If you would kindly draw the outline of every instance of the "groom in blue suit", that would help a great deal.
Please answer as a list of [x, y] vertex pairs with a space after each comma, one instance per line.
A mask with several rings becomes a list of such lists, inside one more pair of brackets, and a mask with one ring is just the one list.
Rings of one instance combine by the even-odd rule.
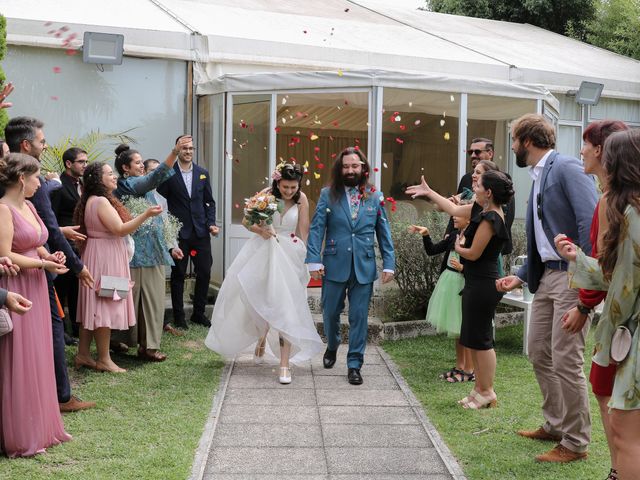
[[[344, 306], [345, 295], [349, 300], [349, 350], [347, 355], [348, 381], [355, 386], [363, 383], [360, 371], [364, 358], [367, 336], [367, 320], [370, 300], [377, 274], [374, 246], [374, 233], [377, 238], [383, 262], [382, 282], [387, 283], [393, 279], [395, 260], [394, 250], [388, 222], [384, 208], [384, 196], [368, 183], [370, 168], [366, 158], [358, 148], [348, 147], [339, 154], [333, 167], [331, 185], [322, 190], [312, 222], [308, 241], [306, 262], [312, 277], [317, 280], [323, 277], [322, 296], [324, 331], [327, 338], [327, 349], [324, 355], [323, 362], [325, 368], [332, 368], [335, 363], [337, 350], [341, 340], [339, 318]], [[321, 256], [321, 252], [324, 239], [324, 250]]]

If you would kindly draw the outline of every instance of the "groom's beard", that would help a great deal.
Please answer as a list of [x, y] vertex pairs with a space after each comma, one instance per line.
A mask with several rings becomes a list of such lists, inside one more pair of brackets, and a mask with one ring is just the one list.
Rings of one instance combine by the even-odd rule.
[[350, 174], [346, 175], [343, 175], [343, 182], [345, 186], [350, 187], [355, 187], [359, 185], [361, 179], [361, 175], [359, 174]]

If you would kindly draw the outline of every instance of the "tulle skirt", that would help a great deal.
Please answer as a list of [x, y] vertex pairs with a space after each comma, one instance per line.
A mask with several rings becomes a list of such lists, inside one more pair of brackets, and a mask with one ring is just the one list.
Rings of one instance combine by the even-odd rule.
[[241, 353], [253, 352], [258, 340], [268, 331], [265, 357], [279, 358], [279, 336], [291, 343], [290, 359], [292, 363], [304, 362], [325, 349], [324, 345], [317, 332], [308, 306], [306, 289], [310, 276], [305, 263], [306, 247], [299, 238], [281, 235], [267, 240], [254, 234], [242, 248], [229, 269], [217, 297], [205, 345], [229, 359]]

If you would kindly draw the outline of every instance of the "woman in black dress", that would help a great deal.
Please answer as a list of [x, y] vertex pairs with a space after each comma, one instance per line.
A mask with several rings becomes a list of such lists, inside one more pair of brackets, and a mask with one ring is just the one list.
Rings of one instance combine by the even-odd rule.
[[460, 401], [464, 408], [476, 409], [493, 407], [497, 405], [496, 395], [493, 389], [496, 365], [496, 357], [494, 347], [492, 322], [496, 307], [502, 296], [495, 288], [495, 281], [498, 277], [498, 257], [509, 238], [509, 234], [504, 221], [503, 205], [509, 203], [514, 194], [512, 182], [504, 173], [495, 171], [486, 171], [479, 179], [475, 187], [476, 201], [472, 214], [470, 223], [463, 235], [458, 236], [455, 248], [463, 260], [464, 267], [465, 285], [462, 295], [462, 322], [460, 343], [470, 349], [475, 367], [476, 384], [470, 395]]

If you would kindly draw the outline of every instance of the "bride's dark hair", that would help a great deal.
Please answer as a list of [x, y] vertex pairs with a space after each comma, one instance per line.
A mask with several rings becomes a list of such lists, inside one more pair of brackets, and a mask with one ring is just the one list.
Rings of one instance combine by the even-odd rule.
[[294, 180], [298, 182], [298, 189], [292, 199], [296, 204], [298, 203], [301, 195], [301, 182], [303, 177], [304, 171], [303, 167], [298, 164], [285, 164], [278, 168], [281, 178], [277, 180], [273, 180], [271, 188], [271, 193], [277, 198], [281, 200], [282, 196], [278, 186], [279, 180]]

